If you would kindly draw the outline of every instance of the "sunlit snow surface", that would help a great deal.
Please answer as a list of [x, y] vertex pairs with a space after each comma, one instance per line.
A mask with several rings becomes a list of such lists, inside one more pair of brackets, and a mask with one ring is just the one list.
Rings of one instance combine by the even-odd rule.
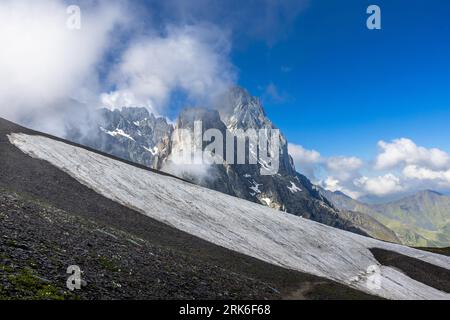
[[[64, 171], [85, 185], [106, 197], [137, 210], [150, 217], [216, 244], [274, 264], [331, 279], [369, 293], [392, 299], [450, 299], [450, 295], [420, 283], [392, 268], [379, 265], [368, 248], [383, 248], [426, 261], [450, 270], [450, 257], [433, 254], [398, 245], [390, 244], [326, 226], [321, 224], [184, 182], [177, 179], [150, 172], [104, 156], [45, 137], [20, 134], [12, 134], [8, 137], [12, 143], [24, 152], [32, 157], [45, 160]], [[381, 276], [378, 281], [367, 273], [368, 267], [378, 265], [381, 271]]]

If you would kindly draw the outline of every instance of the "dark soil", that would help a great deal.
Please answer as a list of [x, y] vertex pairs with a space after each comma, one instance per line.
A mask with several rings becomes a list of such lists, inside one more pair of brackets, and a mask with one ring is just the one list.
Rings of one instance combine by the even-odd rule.
[[[161, 223], [99, 195], [47, 162], [31, 158], [9, 143], [6, 135], [12, 132], [43, 135], [0, 119], [0, 298], [5, 299], [279, 299], [287, 298], [310, 299], [370, 299], [374, 297], [332, 281], [275, 266], [215, 245]], [[72, 292], [66, 289], [67, 268], [71, 265], [79, 265], [84, 272], [82, 277], [86, 282], [81, 290]]]
[[400, 270], [411, 278], [442, 291], [450, 293], [450, 270], [410, 257], [402, 255], [398, 253], [387, 250], [376, 248], [371, 249], [371, 251], [374, 256], [382, 265], [394, 267]]
[[419, 247], [415, 248], [417, 249], [430, 252], [447, 256], [450, 256], [450, 247], [442, 248], [428, 248]]

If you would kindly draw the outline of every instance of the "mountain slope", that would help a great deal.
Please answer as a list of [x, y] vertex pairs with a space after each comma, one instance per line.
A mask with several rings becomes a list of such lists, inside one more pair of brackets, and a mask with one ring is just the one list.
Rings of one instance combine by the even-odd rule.
[[[69, 142], [21, 127], [0, 118], [0, 299], [131, 299], [280, 299], [290, 297], [302, 299], [353, 299], [374, 297], [327, 279], [276, 266], [221, 247], [171, 227], [100, 195], [48, 162], [30, 157], [11, 144], [7, 136], [14, 132], [45, 136], [56, 142], [60, 141], [78, 148], [83, 148]], [[66, 268], [72, 264], [79, 265], [84, 272], [83, 277], [88, 283], [82, 290], [69, 293], [66, 287]], [[142, 166], [102, 154], [116, 162], [141, 170], [143, 175], [153, 171]], [[96, 155], [100, 152], [83, 147]], [[165, 173], [155, 172], [159, 177], [165, 177]]]
[[[77, 147], [44, 137], [22, 134], [13, 134], [8, 136], [11, 142], [23, 151], [37, 159], [45, 160], [103, 196], [136, 210], [149, 217], [218, 245], [273, 264], [327, 278], [366, 292], [389, 298], [450, 298], [448, 294], [414, 280], [393, 268], [380, 265], [370, 252], [370, 248], [381, 248], [425, 261], [448, 271], [450, 264], [450, 258], [379, 241], [336, 229], [288, 214], [284, 214], [262, 206], [188, 183], [175, 178], [160, 175]], [[379, 266], [381, 281], [379, 289], [368, 286], [367, 281], [371, 274], [367, 272], [369, 266]]]
[[[223, 163], [225, 164], [203, 166], [174, 164], [173, 158], [181, 150], [190, 149], [189, 141], [184, 141], [182, 137], [176, 135], [177, 130], [187, 130], [194, 131], [194, 123], [201, 120], [203, 132], [209, 129], [219, 130], [225, 138], [229, 133], [237, 136], [252, 129], [256, 130], [265, 129], [270, 130], [276, 128], [266, 115], [261, 102], [243, 89], [235, 87], [224, 95], [216, 109], [191, 108], [182, 110], [173, 128], [164, 119], [155, 117], [142, 108], [125, 108], [121, 111], [102, 110], [102, 119], [97, 134], [81, 139], [76, 134], [68, 137], [69, 139], [91, 147], [156, 169], [165, 171], [202, 186], [312, 220], [331, 226], [391, 242], [400, 242], [394, 233], [375, 219], [363, 214], [337, 210], [316, 189], [307, 178], [297, 172], [288, 151], [286, 138], [281, 134], [279, 152], [279, 169], [277, 174], [269, 176], [261, 175], [261, 169], [265, 164], [260, 161], [256, 164], [249, 164], [249, 154], [246, 155], [247, 165]], [[226, 147], [222, 152], [226, 156], [227, 152]], [[208, 144], [203, 143], [203, 149]], [[236, 155], [236, 145], [234, 151]]]
[[173, 127], [164, 118], [156, 117], [148, 112], [146, 108], [124, 108], [120, 110], [99, 109], [95, 118], [97, 121], [88, 134], [79, 131], [75, 125], [72, 125], [67, 135], [70, 140], [77, 142], [116, 156], [125, 159], [150, 167], [157, 167], [155, 156], [165, 154], [161, 144], [166, 144], [173, 131]]
[[344, 194], [337, 192], [323, 191], [324, 196], [328, 198], [336, 207], [347, 210], [352, 210], [368, 214], [384, 224], [394, 230], [403, 243], [413, 246], [421, 246], [442, 247], [450, 245], [450, 197], [431, 191], [423, 191], [411, 196], [395, 201], [384, 204], [366, 204], [352, 199]]

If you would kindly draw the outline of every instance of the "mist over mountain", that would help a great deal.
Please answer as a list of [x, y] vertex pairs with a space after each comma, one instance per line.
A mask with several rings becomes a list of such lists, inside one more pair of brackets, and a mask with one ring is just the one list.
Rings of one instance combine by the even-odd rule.
[[400, 200], [408, 196], [411, 196], [415, 194], [415, 192], [409, 192], [407, 193], [396, 194], [390, 195], [381, 196], [371, 195], [364, 195], [357, 199], [358, 201], [363, 203], [372, 205], [383, 204], [391, 202]]
[[[56, 298], [79, 299], [161, 299], [165, 298], [194, 299], [222, 298], [249, 299], [333, 299], [381, 297], [391, 299], [449, 299], [449, 257], [379, 240], [334, 228], [196, 185], [173, 176], [48, 135], [21, 127], [0, 118], [0, 165], [5, 170], [0, 170], [1, 228], [2, 267], [0, 296], [28, 299]], [[61, 273], [67, 265], [76, 263], [83, 269], [83, 290], [70, 292]], [[375, 266], [380, 280], [377, 286], [370, 285]]]
[[[266, 165], [259, 159], [258, 163], [252, 165], [249, 160], [250, 153], [245, 154], [247, 164], [232, 164], [225, 162], [218, 164], [192, 164], [188, 165], [176, 163], [173, 158], [179, 151], [190, 148], [189, 141], [175, 134], [181, 129], [193, 130], [196, 121], [201, 121], [203, 132], [209, 129], [217, 129], [225, 137], [229, 134], [238, 135], [249, 130], [276, 129], [275, 125], [268, 118], [259, 99], [250, 95], [245, 89], [234, 87], [222, 95], [213, 108], [186, 108], [179, 115], [174, 125], [168, 123], [166, 119], [152, 115], [144, 108], [125, 108], [113, 111], [106, 109], [99, 110], [102, 120], [97, 124], [96, 133], [91, 136], [78, 139], [77, 134], [71, 134], [68, 139], [125, 159], [159, 170], [165, 171], [202, 186], [282, 211], [323, 223], [327, 225], [392, 242], [399, 242], [393, 232], [370, 216], [337, 209], [330, 203], [306, 177], [298, 173], [288, 152], [288, 141], [281, 132], [279, 139], [279, 169], [275, 175], [262, 175], [261, 170]], [[226, 157], [227, 151], [224, 146], [223, 153]], [[208, 144], [203, 142], [202, 149]], [[233, 150], [236, 156], [236, 144]]]
[[[450, 300], [450, 58], [449, 23], [450, 1], [388, 1], [373, 4], [360, 1], [264, 0], [75, 0], [0, 0], [0, 303], [16, 300], [98, 300], [150, 301], [145, 313], [162, 313], [170, 318], [216, 318], [245, 316], [273, 318], [288, 310], [271, 300]], [[289, 303], [294, 313], [305, 315], [304, 307]], [[345, 311], [346, 316], [366, 317], [353, 309]], [[312, 305], [314, 315], [338, 308], [320, 309]], [[13, 315], [23, 310], [12, 303]], [[128, 314], [136, 307], [119, 309]]]

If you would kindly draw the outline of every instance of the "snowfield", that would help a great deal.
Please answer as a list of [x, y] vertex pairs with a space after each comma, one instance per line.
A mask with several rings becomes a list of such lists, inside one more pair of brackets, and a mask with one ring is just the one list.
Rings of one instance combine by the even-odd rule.
[[[216, 244], [277, 265], [331, 279], [372, 294], [391, 299], [450, 299], [450, 295], [414, 280], [394, 268], [381, 266], [367, 248], [381, 248], [398, 252], [445, 268], [450, 269], [450, 258], [372, 239], [330, 227], [204, 188], [169, 177], [141, 169], [107, 157], [45, 137], [21, 134], [11, 134], [9, 138], [11, 143], [27, 154], [35, 158], [45, 160], [64, 171], [80, 182], [106, 197], [132, 208], [150, 217]], [[379, 269], [379, 275], [371, 271]]]

